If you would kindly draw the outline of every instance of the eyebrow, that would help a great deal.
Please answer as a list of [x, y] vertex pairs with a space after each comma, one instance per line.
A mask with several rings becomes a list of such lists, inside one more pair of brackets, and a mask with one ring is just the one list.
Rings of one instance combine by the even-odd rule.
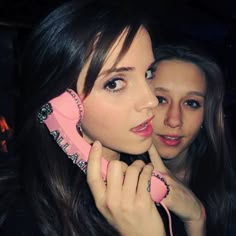
[[[197, 91], [190, 91], [186, 94], [188, 95], [192, 95], [199, 96], [205, 98], [205, 94], [201, 92]], [[169, 92], [169, 90], [162, 87], [159, 87], [155, 88], [155, 91]]]
[[[115, 68], [111, 68], [102, 72], [100, 75], [99, 73], [99, 77], [103, 75], [107, 75], [113, 73], [126, 72], [130, 71], [134, 71], [135, 69], [135, 67], [118, 67], [120, 68], [113, 67]], [[151, 68], [155, 68], [155, 64], [156, 62], [154, 61], [149, 65], [147, 70]]]
[[99, 75], [99, 76], [106, 75], [116, 72], [116, 73], [121, 72], [133, 71], [136, 69], [133, 67], [121, 67], [117, 68], [115, 67], [104, 71], [100, 74]]
[[190, 95], [194, 95], [199, 96], [205, 98], [205, 94], [201, 92], [195, 91], [191, 91], [187, 94]]

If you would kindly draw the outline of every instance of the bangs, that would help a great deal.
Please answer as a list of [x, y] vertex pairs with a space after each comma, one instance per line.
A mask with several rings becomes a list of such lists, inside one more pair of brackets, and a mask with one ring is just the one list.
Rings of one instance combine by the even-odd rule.
[[84, 95], [87, 96], [90, 92], [106, 60], [111, 49], [117, 40], [121, 35], [125, 34], [124, 36], [125, 38], [121, 49], [112, 67], [110, 68], [112, 69], [116, 66], [126, 53], [129, 49], [132, 43], [135, 36], [142, 25], [141, 24], [137, 24], [135, 25], [123, 27], [119, 29], [111, 29], [105, 32], [100, 32], [98, 37], [97, 37], [95, 41], [95, 45], [93, 47], [93, 51], [89, 54], [93, 56], [92, 57], [87, 73], [85, 81], [84, 91]]

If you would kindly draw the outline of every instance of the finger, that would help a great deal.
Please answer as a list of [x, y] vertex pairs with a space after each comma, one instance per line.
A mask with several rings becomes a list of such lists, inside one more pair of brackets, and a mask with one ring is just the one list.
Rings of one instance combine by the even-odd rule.
[[123, 188], [123, 197], [128, 200], [125, 200], [130, 202], [130, 204], [133, 203], [136, 196], [137, 188], [139, 181], [139, 176], [145, 164], [143, 161], [139, 160], [138, 160], [134, 162], [127, 168], [124, 181]]
[[167, 169], [164, 164], [154, 145], [153, 143], [148, 151], [152, 165], [154, 166], [154, 169], [164, 173], [165, 171], [166, 173]]
[[107, 188], [106, 190], [108, 205], [110, 205], [109, 201], [111, 201], [113, 202], [113, 206], [115, 201], [119, 205], [122, 193], [122, 189], [124, 180], [125, 172], [127, 168], [127, 164], [126, 164], [123, 162], [118, 160], [114, 160], [109, 162], [109, 167], [107, 173]]
[[150, 198], [151, 184], [151, 177], [153, 169], [153, 165], [151, 164], [147, 164], [149, 165], [145, 165], [140, 175], [139, 180], [137, 191], [137, 196], [144, 198]]
[[101, 174], [101, 162], [102, 150], [102, 146], [100, 142], [99, 141], [95, 141], [93, 144], [89, 154], [87, 170], [87, 181], [95, 200], [100, 198], [103, 197], [104, 194], [106, 190], [106, 186]]

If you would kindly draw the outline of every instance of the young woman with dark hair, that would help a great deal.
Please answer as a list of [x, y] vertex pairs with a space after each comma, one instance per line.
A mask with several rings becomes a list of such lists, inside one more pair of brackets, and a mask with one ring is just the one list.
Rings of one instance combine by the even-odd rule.
[[[198, 204], [199, 200], [205, 208], [206, 216], [206, 235], [210, 235], [219, 236], [228, 235], [227, 230], [230, 224], [232, 205], [232, 186], [233, 168], [231, 163], [230, 148], [230, 139], [225, 130], [225, 124], [223, 107], [224, 91], [224, 85], [223, 76], [219, 66], [211, 57], [200, 51], [187, 46], [175, 45], [160, 45], [155, 52], [156, 62], [156, 69], [155, 78], [152, 82], [155, 89], [155, 95], [159, 102], [153, 122], [154, 133], [153, 134], [153, 142], [167, 169], [161, 172], [167, 172], [163, 175], [170, 186], [171, 196], [176, 196], [173, 198], [167, 198], [163, 200], [167, 206], [171, 206], [175, 205], [179, 207], [183, 204], [187, 206], [180, 211], [172, 207], [173, 211], [184, 223], [188, 234], [195, 227], [193, 221], [199, 213], [200, 205]], [[180, 232], [173, 233], [175, 235], [184, 235], [180, 228]], [[173, 224], [173, 230], [177, 229]], [[179, 182], [178, 186], [175, 184]], [[190, 221], [192, 225], [189, 226]]]
[[[154, 168], [150, 165], [145, 165], [142, 160], [133, 161], [129, 166], [123, 162], [119, 161], [125, 153], [136, 155], [146, 152], [152, 144], [152, 129], [151, 122], [154, 117], [153, 110], [157, 105], [157, 101], [150, 86], [150, 82], [153, 78], [155, 60], [153, 53], [151, 39], [145, 24], [140, 16], [127, 8], [94, 2], [79, 6], [79, 1], [67, 2], [50, 13], [33, 31], [24, 51], [20, 68], [21, 76], [21, 87], [20, 113], [17, 117], [16, 132], [16, 159], [1, 163], [0, 178], [0, 234], [5, 236], [34, 235], [87, 235], [91, 236], [120, 235], [165, 235], [163, 223], [147, 188]], [[98, 140], [103, 144], [102, 155], [109, 163], [106, 183], [99, 174], [99, 170], [93, 161], [88, 163], [88, 170], [87, 177], [81, 169], [71, 161], [59, 146], [61, 139], [57, 144], [44, 123], [45, 116], [44, 109], [48, 102], [61, 97], [66, 91], [70, 91], [73, 96], [79, 95], [83, 102], [84, 110], [84, 116], [79, 126], [83, 135], [84, 140], [91, 144]], [[97, 176], [101, 188], [97, 189], [95, 176]], [[65, 107], [69, 115], [71, 110], [66, 108], [72, 104], [66, 102]], [[63, 146], [65, 152], [68, 146]]]

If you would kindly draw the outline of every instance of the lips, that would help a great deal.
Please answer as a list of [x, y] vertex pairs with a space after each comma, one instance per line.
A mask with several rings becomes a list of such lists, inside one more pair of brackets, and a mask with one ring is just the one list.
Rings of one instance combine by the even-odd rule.
[[153, 120], [154, 116], [153, 116], [147, 120], [139, 125], [131, 129], [132, 132], [138, 135], [145, 137], [151, 136], [153, 131], [153, 130], [151, 122]]
[[177, 146], [182, 140], [182, 136], [170, 135], [161, 135], [159, 136], [161, 141], [166, 145], [171, 146]]

